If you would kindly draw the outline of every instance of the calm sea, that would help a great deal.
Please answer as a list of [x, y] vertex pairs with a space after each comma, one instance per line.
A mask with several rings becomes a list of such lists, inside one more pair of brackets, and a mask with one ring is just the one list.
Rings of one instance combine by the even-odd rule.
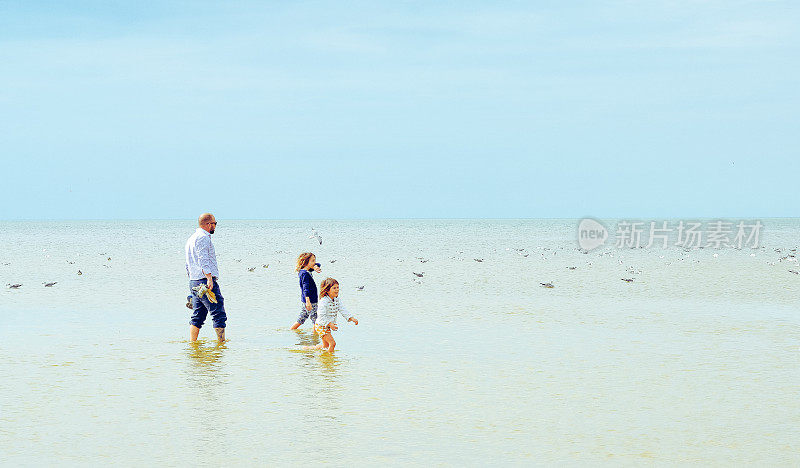
[[[617, 248], [613, 243], [584, 254], [577, 249], [577, 220], [231, 221], [220, 216], [215, 240], [228, 316], [228, 343], [216, 347], [210, 323], [202, 329], [200, 345], [189, 344], [183, 245], [196, 226], [190, 221], [3, 222], [0, 237], [0, 465], [313, 465], [487, 465], [800, 465], [800, 274], [792, 255], [800, 243], [800, 219], [766, 219], [757, 249]], [[307, 324], [298, 332], [289, 331], [300, 306], [294, 259], [303, 251], [313, 251], [324, 269], [317, 282], [330, 275], [341, 282], [341, 298], [361, 323], [340, 323], [335, 355], [301, 350], [301, 346], [318, 343]], [[323, 245], [308, 237], [313, 227], [323, 237]]]

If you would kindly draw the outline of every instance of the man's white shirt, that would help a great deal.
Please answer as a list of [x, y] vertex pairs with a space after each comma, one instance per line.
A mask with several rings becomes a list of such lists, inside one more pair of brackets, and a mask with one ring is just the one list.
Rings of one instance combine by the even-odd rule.
[[205, 274], [209, 273], [215, 277], [219, 277], [218, 267], [214, 247], [209, 233], [203, 229], [198, 227], [195, 232], [187, 241], [185, 247], [186, 268], [190, 279], [193, 280], [205, 279]]

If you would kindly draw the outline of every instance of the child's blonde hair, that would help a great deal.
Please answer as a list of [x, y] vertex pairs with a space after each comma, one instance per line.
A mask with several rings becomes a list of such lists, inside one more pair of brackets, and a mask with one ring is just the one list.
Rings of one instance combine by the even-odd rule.
[[299, 272], [301, 269], [305, 269], [308, 265], [310, 258], [315, 255], [310, 252], [305, 252], [300, 254], [297, 260], [295, 272]]
[[338, 281], [332, 278], [328, 277], [322, 282], [320, 286], [319, 299], [320, 299], [326, 296], [330, 297], [329, 295], [330, 289], [335, 285], [339, 285]]

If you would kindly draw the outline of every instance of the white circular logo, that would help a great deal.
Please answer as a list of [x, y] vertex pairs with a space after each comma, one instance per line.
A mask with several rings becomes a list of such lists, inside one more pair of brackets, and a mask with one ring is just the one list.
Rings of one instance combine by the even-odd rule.
[[581, 220], [578, 227], [578, 243], [581, 248], [588, 251], [592, 250], [603, 245], [608, 237], [608, 231], [601, 223], [593, 219], [587, 218]]

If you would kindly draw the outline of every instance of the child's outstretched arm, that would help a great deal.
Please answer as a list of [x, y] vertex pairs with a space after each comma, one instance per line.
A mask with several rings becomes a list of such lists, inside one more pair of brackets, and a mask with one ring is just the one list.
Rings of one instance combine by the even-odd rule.
[[340, 298], [339, 303], [339, 311], [343, 318], [344, 318], [348, 321], [352, 321], [356, 325], [358, 325], [358, 320], [353, 316], [352, 316], [343, 304]]

